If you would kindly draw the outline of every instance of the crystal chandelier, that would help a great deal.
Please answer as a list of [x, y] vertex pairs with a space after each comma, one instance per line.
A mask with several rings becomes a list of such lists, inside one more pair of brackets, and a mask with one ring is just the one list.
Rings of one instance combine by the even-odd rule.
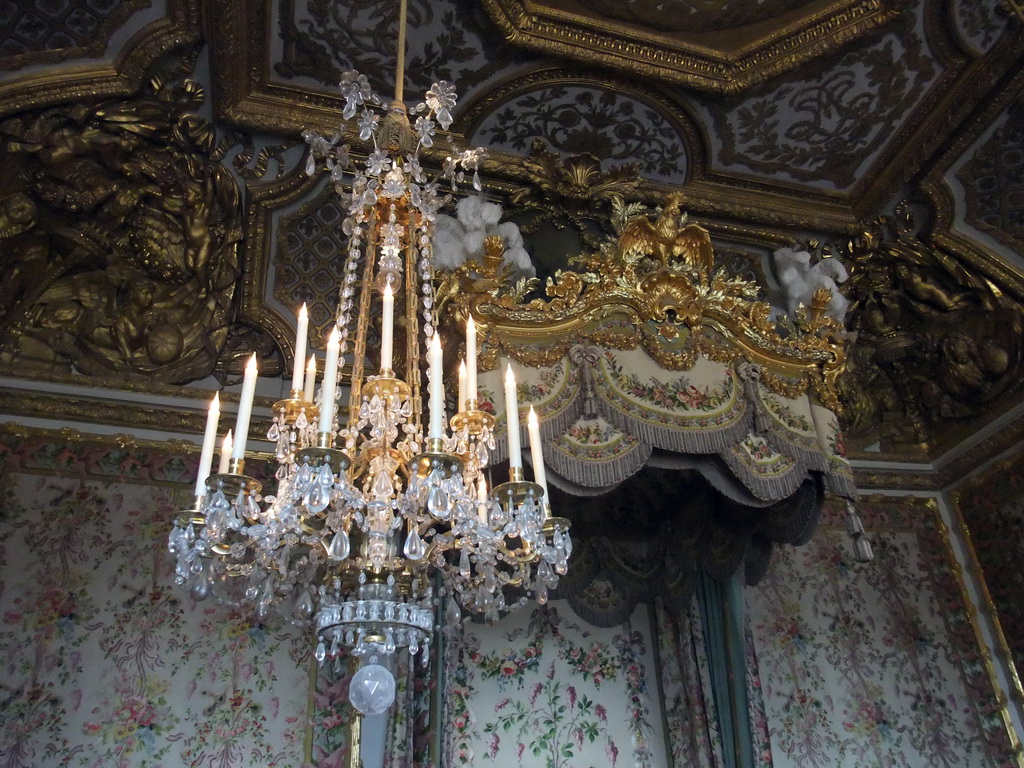
[[[367, 714], [385, 711], [394, 699], [393, 661], [402, 648], [427, 662], [439, 597], [447, 597], [446, 624], [460, 621], [461, 608], [492, 620], [532, 594], [543, 604], [565, 570], [571, 549], [567, 520], [551, 516], [536, 419], [531, 410], [529, 429], [535, 483], [525, 480], [521, 459], [519, 412], [511, 368], [504, 379], [510, 462], [509, 480], [488, 490], [487, 471], [494, 440], [495, 417], [478, 407], [476, 331], [471, 317], [466, 328], [465, 376], [460, 375], [456, 414], [446, 420], [441, 346], [433, 311], [432, 239], [444, 180], [453, 188], [470, 174], [478, 190], [481, 149], [452, 151], [435, 179], [420, 165], [419, 150], [432, 146], [436, 125], [448, 130], [456, 97], [454, 86], [441, 80], [428, 90], [425, 100], [408, 111], [402, 97], [405, 21], [405, 1], [400, 16], [396, 98], [389, 104], [372, 92], [364, 76], [348, 71], [341, 80], [345, 121], [356, 119], [361, 140], [373, 143], [364, 167], [355, 167], [341, 139], [307, 132], [310, 175], [323, 165], [348, 211], [341, 229], [348, 239], [335, 326], [328, 341], [324, 373], [316, 397], [316, 359], [303, 372], [308, 318], [301, 310], [290, 397], [275, 404], [269, 439], [276, 444], [276, 490], [263, 496], [260, 482], [245, 474], [245, 448], [257, 374], [255, 354], [247, 365], [232, 445], [225, 443], [217, 473], [211, 473], [220, 412], [216, 397], [209, 410], [193, 507], [178, 516], [168, 544], [176, 559], [176, 577], [197, 599], [208, 596], [251, 606], [262, 620], [275, 611], [293, 623], [313, 626], [318, 636], [315, 655], [319, 663], [348, 651], [363, 662], [350, 687], [353, 705]], [[366, 361], [372, 318], [380, 318], [380, 366]], [[422, 358], [427, 357], [428, 418], [423, 426]], [[338, 383], [346, 360], [352, 365], [347, 404]], [[395, 334], [395, 315], [404, 320]]]

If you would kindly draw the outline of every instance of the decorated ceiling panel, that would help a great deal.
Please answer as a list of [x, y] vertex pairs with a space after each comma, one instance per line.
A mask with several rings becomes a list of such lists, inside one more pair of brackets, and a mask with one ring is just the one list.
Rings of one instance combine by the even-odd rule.
[[1011, 22], [1008, 4], [995, 0], [957, 0], [953, 5], [952, 13], [959, 35], [977, 52], [987, 52], [1008, 28]]
[[[304, 0], [280, 0], [277, 13], [269, 23], [273, 24], [272, 46], [268, 63], [270, 76], [281, 81], [333, 92], [342, 72], [353, 69], [365, 74], [377, 93], [393, 94], [399, 5], [391, 0], [369, 0], [351, 4]], [[409, 5], [410, 42], [406, 55], [406, 89], [411, 93], [424, 93], [434, 81], [444, 79], [458, 83], [463, 103], [495, 81], [524, 66], [532, 57], [504, 40], [475, 3], [458, 0], [410, 0]]]
[[966, 163], [957, 170], [956, 177], [964, 193], [964, 219], [968, 225], [993, 237], [1019, 253], [1024, 247], [1024, 98], [1014, 101], [999, 119], [996, 130], [976, 147]]
[[861, 178], [862, 172], [884, 148], [934, 83], [941, 69], [927, 48], [922, 27], [908, 12], [899, 28], [845, 53], [827, 68], [810, 74], [802, 69], [740, 98], [723, 103], [702, 100], [703, 123], [712, 126], [713, 167], [799, 182], [824, 189], [847, 190]]
[[103, 53], [112, 34], [126, 22], [136, 11], [151, 6], [151, 0], [68, 0], [24, 2], [5, 0], [0, 3], [0, 69], [17, 69], [28, 65], [46, 63], [81, 57], [93, 57]]
[[564, 156], [584, 152], [599, 158], [604, 169], [623, 163], [639, 163], [639, 173], [646, 178], [679, 184], [686, 181], [687, 148], [682, 129], [664, 99], [629, 90], [625, 92], [601, 83], [592, 85], [566, 78], [565, 73], [541, 73], [515, 81], [514, 88], [502, 88], [491, 98], [478, 122], [465, 131], [470, 142], [525, 156], [535, 140], [542, 139], [546, 146]]

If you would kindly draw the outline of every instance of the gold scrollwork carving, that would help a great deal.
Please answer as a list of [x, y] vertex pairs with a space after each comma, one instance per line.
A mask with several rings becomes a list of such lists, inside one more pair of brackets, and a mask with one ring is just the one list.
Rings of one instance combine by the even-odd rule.
[[559, 272], [545, 284], [544, 297], [537, 297], [536, 281], [523, 281], [510, 287], [501, 266], [501, 242], [485, 243], [487, 254], [482, 263], [468, 262], [446, 277], [438, 291], [438, 307], [456, 325], [473, 315], [484, 343], [483, 366], [493, 366], [499, 353], [533, 366], [552, 364], [581, 340], [621, 350], [642, 346], [660, 366], [672, 370], [690, 369], [699, 355], [725, 363], [745, 359], [762, 367], [762, 381], [772, 390], [791, 398], [810, 388], [826, 406], [838, 410], [837, 379], [845, 364], [844, 336], [840, 324], [823, 313], [830, 297], [827, 291], [815, 296], [812, 307], [783, 330], [770, 317], [770, 305], [758, 300], [759, 286], [715, 268], [710, 233], [680, 214], [680, 197], [669, 195], [663, 208], [651, 215], [640, 205], [611, 200], [612, 224], [618, 236], [605, 240], [597, 251], [569, 260], [579, 269]]

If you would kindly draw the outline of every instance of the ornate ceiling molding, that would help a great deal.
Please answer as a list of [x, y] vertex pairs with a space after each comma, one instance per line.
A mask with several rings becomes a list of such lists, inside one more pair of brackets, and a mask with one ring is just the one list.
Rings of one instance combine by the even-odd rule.
[[60, 102], [85, 101], [134, 93], [153, 62], [167, 52], [197, 44], [200, 38], [200, 13], [198, 0], [167, 0], [167, 15], [147, 25], [134, 34], [110, 62], [90, 62], [82, 66], [43, 67], [0, 81], [0, 116]]
[[734, 93], [818, 57], [835, 51], [840, 46], [894, 20], [899, 15], [894, 3], [883, 0], [858, 0], [823, 5], [810, 2], [773, 20], [729, 29], [719, 33], [669, 33], [665, 29], [618, 22], [579, 2], [529, 2], [525, 0], [484, 0], [484, 6], [511, 42], [545, 53], [573, 58], [595, 65], [625, 70], [633, 74], [720, 93]]

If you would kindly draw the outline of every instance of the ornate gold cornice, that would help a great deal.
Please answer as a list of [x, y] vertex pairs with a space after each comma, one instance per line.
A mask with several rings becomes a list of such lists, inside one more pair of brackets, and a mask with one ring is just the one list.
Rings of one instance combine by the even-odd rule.
[[184, 453], [199, 453], [200, 446], [186, 441], [171, 439], [165, 441], [141, 439], [130, 434], [122, 433], [110, 434], [84, 433], [72, 428], [48, 429], [25, 425], [17, 422], [3, 421], [0, 425], [0, 443], [5, 435], [20, 438], [49, 438], [56, 442], [89, 444], [106, 447], [151, 449], [163, 452]]
[[1003, 426], [987, 438], [946, 462], [939, 462], [938, 478], [941, 488], [947, 488], [960, 482], [981, 466], [1014, 447], [1024, 442], [1024, 414]]
[[626, 70], [633, 74], [721, 93], [735, 93], [837, 48], [843, 44], [895, 19], [898, 12], [881, 0], [837, 3], [775, 26], [751, 35], [731, 30], [729, 35], [668, 35], [662, 31], [651, 31], [578, 12], [565, 11], [544, 3], [521, 0], [484, 0], [484, 6], [510, 42], [548, 54], [582, 60], [593, 65]]
[[[84, 394], [74, 395], [24, 390], [0, 389], [0, 413], [22, 418], [33, 418], [62, 422], [66, 421], [123, 428], [129, 431], [144, 429], [175, 435], [188, 434], [201, 435], [206, 422], [205, 403], [196, 402], [196, 410], [164, 405], [147, 404], [125, 399], [102, 398]], [[252, 434], [266, 434], [272, 419], [253, 414]], [[257, 406], [270, 410], [274, 400], [269, 398], [257, 398]], [[237, 395], [221, 392], [222, 403], [237, 402]], [[181, 397], [183, 393], [177, 392], [174, 396]]]
[[858, 490], [936, 492], [940, 491], [934, 473], [927, 471], [921, 472], [910, 470], [861, 469], [854, 468], [854, 480]]
[[[946, 460], [941, 456], [933, 463], [923, 451], [896, 453], [892, 452], [878, 453], [854, 451], [848, 455], [852, 462], [861, 461], [883, 464], [920, 463], [920, 468], [901, 469], [875, 466], [870, 468], [854, 468], [854, 476], [858, 488], [867, 489], [914, 491], [945, 491], [962, 482], [979, 468], [1024, 441], [1024, 414], [1004, 425], [982, 441]], [[951, 447], [969, 436], [963, 433], [951, 443]]]
[[197, 44], [200, 38], [199, 0], [168, 0], [167, 15], [147, 25], [130, 38], [113, 61], [45, 68], [22, 74], [0, 81], [0, 116], [67, 101], [91, 101], [105, 97], [127, 95], [135, 92], [150, 66], [158, 57], [175, 49]]

